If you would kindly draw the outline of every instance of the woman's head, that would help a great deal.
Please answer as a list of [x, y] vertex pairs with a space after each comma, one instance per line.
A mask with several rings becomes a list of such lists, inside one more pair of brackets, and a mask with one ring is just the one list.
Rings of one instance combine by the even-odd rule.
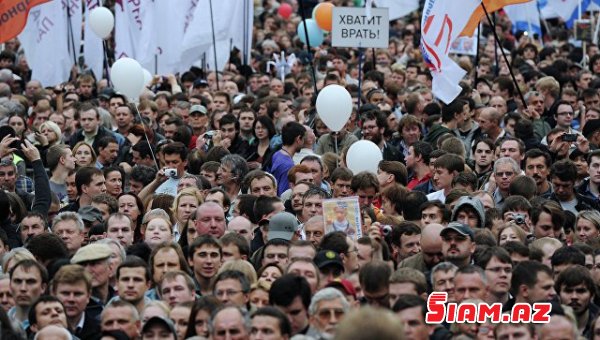
[[116, 167], [107, 167], [103, 169], [105, 179], [106, 192], [116, 198], [123, 192], [123, 183], [124, 173], [120, 168]]
[[188, 328], [185, 337], [186, 339], [195, 336], [209, 338], [209, 330], [208, 326], [210, 318], [214, 311], [216, 311], [221, 305], [220, 301], [215, 296], [203, 296], [197, 299], [192, 308], [188, 324]]
[[144, 232], [144, 240], [148, 246], [152, 249], [156, 248], [160, 244], [164, 242], [171, 242], [173, 235], [172, 225], [169, 219], [162, 216], [154, 216], [149, 219]]
[[45, 136], [48, 140], [50, 146], [56, 144], [60, 143], [62, 139], [62, 135], [60, 127], [55, 123], [51, 121], [46, 121], [40, 125], [40, 133]]
[[92, 147], [88, 144], [82, 141], [77, 143], [74, 147], [72, 151], [74, 156], [76, 160], [77, 167], [91, 166], [95, 166], [96, 160], [96, 154]]
[[255, 135], [259, 140], [272, 138], [276, 133], [275, 126], [272, 120], [267, 116], [258, 116], [254, 123], [253, 132], [254, 130]]
[[172, 209], [171, 209], [176, 219], [179, 224], [184, 224], [196, 211], [198, 207], [202, 204], [203, 200], [203, 196], [200, 190], [191, 186], [180, 191], [173, 203]]
[[577, 237], [580, 241], [584, 242], [600, 237], [600, 212], [593, 210], [584, 210], [579, 212], [576, 219], [575, 228], [575, 232]]
[[129, 216], [134, 223], [136, 225], [140, 224], [141, 220], [140, 215], [144, 212], [144, 207], [142, 202], [137, 195], [131, 193], [121, 193], [118, 197], [118, 210], [119, 212]]
[[259, 269], [258, 274], [258, 282], [263, 282], [261, 281], [267, 282], [271, 284], [276, 280], [283, 275], [283, 271], [277, 264], [273, 263], [270, 263], [266, 265]]
[[522, 244], [526, 244], [526, 234], [524, 230], [519, 226], [513, 223], [507, 223], [499, 227], [497, 235], [498, 245], [502, 246], [503, 245], [508, 242], [513, 241], [521, 242]]

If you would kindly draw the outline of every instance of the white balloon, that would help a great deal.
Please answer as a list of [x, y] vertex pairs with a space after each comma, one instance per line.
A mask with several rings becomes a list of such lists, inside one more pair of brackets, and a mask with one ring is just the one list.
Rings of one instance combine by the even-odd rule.
[[337, 132], [342, 129], [351, 116], [353, 103], [350, 93], [343, 87], [339, 85], [328, 85], [319, 92], [316, 102], [316, 107], [318, 114], [321, 119], [330, 130]]
[[129, 100], [137, 100], [144, 87], [144, 74], [143, 69], [139, 63], [135, 60], [130, 58], [121, 58], [112, 65], [110, 74], [115, 90], [127, 96]]
[[114, 27], [115, 21], [114, 17], [112, 13], [108, 8], [104, 7], [97, 7], [91, 11], [89, 17], [89, 21], [90, 27], [95, 34], [102, 39], [108, 38], [110, 34]]
[[377, 175], [378, 166], [379, 162], [383, 159], [382, 152], [376, 144], [367, 140], [361, 140], [352, 144], [348, 150], [346, 157], [346, 166], [355, 174], [363, 171], [367, 171]]
[[152, 75], [148, 70], [144, 68], [143, 70], [144, 80], [144, 85], [146, 86], [150, 85], [150, 84], [152, 80]]

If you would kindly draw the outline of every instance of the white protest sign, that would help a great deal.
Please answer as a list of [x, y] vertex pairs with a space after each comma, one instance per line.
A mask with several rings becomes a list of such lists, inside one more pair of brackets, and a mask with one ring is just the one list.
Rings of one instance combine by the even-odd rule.
[[335, 47], [353, 47], [376, 48], [387, 48], [389, 43], [389, 10], [386, 8], [371, 8], [371, 16], [366, 16], [366, 8], [333, 7], [332, 44]]

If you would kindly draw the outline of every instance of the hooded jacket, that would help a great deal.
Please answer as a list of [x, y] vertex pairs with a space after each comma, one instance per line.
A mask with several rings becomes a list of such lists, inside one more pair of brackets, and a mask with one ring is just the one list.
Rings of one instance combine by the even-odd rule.
[[467, 196], [462, 196], [458, 201], [454, 208], [453, 213], [452, 211], [451, 221], [456, 221], [458, 211], [467, 206], [472, 208], [478, 214], [479, 220], [477, 228], [484, 228], [485, 224], [485, 210], [483, 204], [479, 198]]

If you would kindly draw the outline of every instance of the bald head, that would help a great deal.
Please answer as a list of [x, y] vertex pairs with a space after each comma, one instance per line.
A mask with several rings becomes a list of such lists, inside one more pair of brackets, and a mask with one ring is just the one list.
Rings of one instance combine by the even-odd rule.
[[64, 328], [53, 325], [48, 325], [35, 334], [34, 340], [70, 340], [71, 336], [69, 332]]
[[442, 239], [440, 234], [444, 227], [442, 224], [433, 223], [428, 225], [422, 230], [421, 239], [421, 249], [423, 256], [424, 262], [430, 269], [438, 263], [442, 261], [443, 257], [442, 252]]
[[242, 216], [239, 216], [234, 218], [228, 223], [227, 228], [227, 232], [234, 232], [238, 234], [243, 237], [250, 242], [253, 238], [254, 235], [253, 230], [253, 226], [250, 220]]
[[503, 97], [499, 96], [495, 96], [491, 98], [488, 105], [494, 108], [498, 111], [499, 115], [503, 115], [507, 113], [507, 105], [506, 101]]
[[222, 207], [218, 204], [214, 202], [204, 202], [197, 210], [195, 224], [199, 236], [206, 235], [210, 235], [216, 238], [222, 237], [225, 232], [226, 225], [225, 214]]
[[559, 315], [554, 315], [550, 318], [550, 322], [543, 325], [539, 330], [539, 338], [542, 339], [550, 338], [561, 339], [578, 339], [578, 330], [574, 323], [570, 321], [567, 317]]

